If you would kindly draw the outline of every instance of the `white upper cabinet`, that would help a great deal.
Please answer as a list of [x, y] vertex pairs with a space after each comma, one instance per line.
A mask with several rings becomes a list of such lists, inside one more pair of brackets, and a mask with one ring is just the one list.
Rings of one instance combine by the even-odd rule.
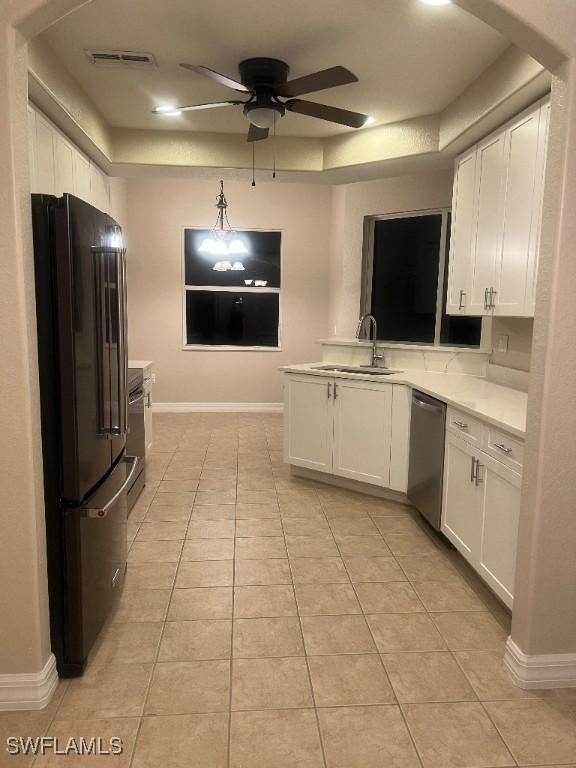
[[53, 128], [39, 113], [36, 113], [35, 126], [35, 166], [36, 170], [35, 185], [31, 192], [37, 192], [54, 195], [56, 190], [56, 176], [54, 151]]
[[545, 99], [525, 111], [456, 160], [453, 200], [453, 217], [449, 264], [449, 279], [447, 305], [447, 314], [525, 316], [533, 316], [539, 244], [543, 181], [546, 151], [549, 101]]
[[528, 264], [525, 307], [525, 313], [528, 317], [534, 315], [537, 286], [537, 275], [539, 258], [539, 251], [541, 239], [541, 232], [545, 169], [547, 153], [550, 118], [550, 102], [548, 101], [542, 107], [540, 113], [538, 147], [538, 157], [536, 167], [535, 194], [537, 219], [536, 226], [532, 228], [533, 243], [531, 243], [529, 263]]
[[104, 212], [108, 212], [110, 208], [110, 190], [108, 177], [72, 143], [41, 113], [29, 104], [28, 113], [30, 184], [31, 192], [61, 196], [66, 193], [73, 194]]
[[538, 244], [536, 236], [542, 200], [535, 196], [537, 176], [541, 110], [530, 110], [507, 128], [505, 135], [505, 162], [506, 172], [503, 211], [503, 234], [501, 252], [496, 275], [497, 291], [494, 309], [494, 315], [524, 315], [529, 265], [534, 263]]
[[480, 315], [492, 309], [495, 285], [496, 264], [501, 250], [502, 238], [504, 163], [503, 164], [505, 138], [502, 133], [485, 141], [477, 147], [477, 196], [475, 216], [475, 226], [476, 232], [472, 249], [472, 276], [468, 308], [469, 314]]
[[74, 171], [74, 195], [79, 198], [89, 203], [91, 199], [90, 190], [90, 163], [84, 156], [77, 152], [76, 152], [73, 159]]
[[53, 138], [54, 143], [55, 168], [56, 172], [55, 195], [60, 196], [74, 189], [74, 159], [75, 150], [70, 143], [63, 138], [60, 134], [56, 133]]
[[449, 266], [449, 281], [447, 299], [447, 314], [465, 314], [469, 300], [469, 288], [471, 268], [470, 254], [475, 233], [475, 220], [474, 216], [476, 189], [476, 176], [477, 154], [475, 148], [462, 156], [456, 161], [452, 206], [451, 244]]
[[29, 166], [30, 190], [32, 193], [37, 191], [36, 151], [36, 126], [35, 122], [36, 118], [36, 112], [28, 105], [28, 152]]

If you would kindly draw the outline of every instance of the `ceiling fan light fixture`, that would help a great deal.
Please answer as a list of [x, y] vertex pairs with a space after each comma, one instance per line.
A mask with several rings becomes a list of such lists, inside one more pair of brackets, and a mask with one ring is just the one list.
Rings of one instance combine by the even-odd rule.
[[262, 107], [250, 110], [248, 114], [248, 118], [251, 123], [257, 127], [262, 128], [269, 128], [273, 127], [277, 114], [276, 110], [270, 108]]
[[452, 3], [452, 0], [420, 0], [423, 4], [431, 6], [443, 6], [448, 5]]

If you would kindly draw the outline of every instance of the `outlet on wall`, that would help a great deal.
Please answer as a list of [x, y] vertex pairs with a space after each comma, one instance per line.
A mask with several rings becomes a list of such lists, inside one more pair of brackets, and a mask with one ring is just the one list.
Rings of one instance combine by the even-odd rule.
[[498, 338], [496, 349], [497, 353], [507, 353], [509, 348], [509, 335], [501, 334]]

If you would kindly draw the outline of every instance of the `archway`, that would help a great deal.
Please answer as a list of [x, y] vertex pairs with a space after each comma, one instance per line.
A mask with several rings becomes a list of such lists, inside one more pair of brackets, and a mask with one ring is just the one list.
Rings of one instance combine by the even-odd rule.
[[[531, 389], [526, 471], [519, 559], [519, 587], [513, 636], [517, 647], [530, 657], [546, 653], [573, 654], [576, 648], [570, 646], [566, 614], [576, 615], [575, 601], [566, 585], [572, 549], [561, 545], [563, 540], [576, 541], [576, 520], [570, 520], [573, 492], [570, 479], [557, 469], [570, 461], [576, 467], [576, 409], [561, 408], [568, 389], [576, 378], [576, 355], [560, 334], [553, 333], [561, 321], [576, 326], [576, 312], [572, 298], [576, 289], [576, 270], [569, 247], [576, 239], [576, 220], [571, 214], [576, 206], [576, 116], [576, 84], [573, 35], [576, 20], [573, 8], [562, 0], [550, 0], [545, 5], [535, 0], [454, 0], [458, 5], [490, 24], [555, 72], [552, 147], [547, 183], [549, 205], [546, 213], [542, 286], [547, 295], [539, 308], [535, 331], [535, 360], [538, 370]], [[0, 451], [1, 480], [0, 485], [0, 539], [3, 547], [0, 568], [5, 621], [0, 634], [0, 680], [9, 680], [13, 707], [40, 708], [48, 702], [56, 680], [49, 642], [45, 556], [31, 234], [29, 218], [26, 124], [26, 40], [91, 0], [2, 0], [0, 7], [0, 95], [3, 107], [0, 113], [0, 267], [4, 294], [0, 308], [2, 335], [3, 389], [0, 404], [4, 439]], [[9, 708], [0, 694], [0, 708]], [[557, 601], [549, 599], [555, 588]]]

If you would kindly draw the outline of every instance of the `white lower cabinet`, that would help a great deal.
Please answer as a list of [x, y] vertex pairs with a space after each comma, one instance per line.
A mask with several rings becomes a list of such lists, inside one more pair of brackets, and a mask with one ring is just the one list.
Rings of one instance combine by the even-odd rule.
[[293, 465], [325, 472], [332, 472], [333, 413], [331, 395], [333, 379], [319, 376], [287, 376], [285, 391], [285, 461]]
[[[399, 391], [407, 389], [402, 385], [393, 385], [376, 382], [310, 375], [287, 374], [285, 380], [285, 435], [284, 456], [287, 463], [349, 479], [406, 492], [407, 465], [408, 457], [406, 437], [409, 432], [409, 410], [401, 407], [395, 420], [392, 414], [393, 392], [398, 389], [397, 400], [401, 405], [406, 400]], [[399, 420], [403, 418], [407, 419], [402, 429]]]
[[475, 457], [478, 453], [473, 446], [450, 435], [446, 443], [445, 456], [444, 491], [442, 531], [467, 560], [473, 561], [481, 533], [481, 510], [482, 502], [481, 495], [474, 479]]
[[444, 534], [506, 605], [512, 609], [520, 506], [521, 476], [514, 468], [492, 457], [482, 450], [490, 434], [490, 428], [486, 426], [481, 446], [449, 431], [446, 439], [442, 520], [441, 529]]
[[363, 482], [375, 484], [386, 487], [390, 485], [391, 418], [392, 406], [392, 387], [342, 379], [338, 379], [333, 383], [334, 413], [333, 450], [333, 474]]
[[521, 476], [488, 455], [482, 453], [480, 469], [482, 496], [482, 527], [478, 559], [479, 573], [489, 585], [508, 606], [512, 606], [513, 598], [520, 502]]

